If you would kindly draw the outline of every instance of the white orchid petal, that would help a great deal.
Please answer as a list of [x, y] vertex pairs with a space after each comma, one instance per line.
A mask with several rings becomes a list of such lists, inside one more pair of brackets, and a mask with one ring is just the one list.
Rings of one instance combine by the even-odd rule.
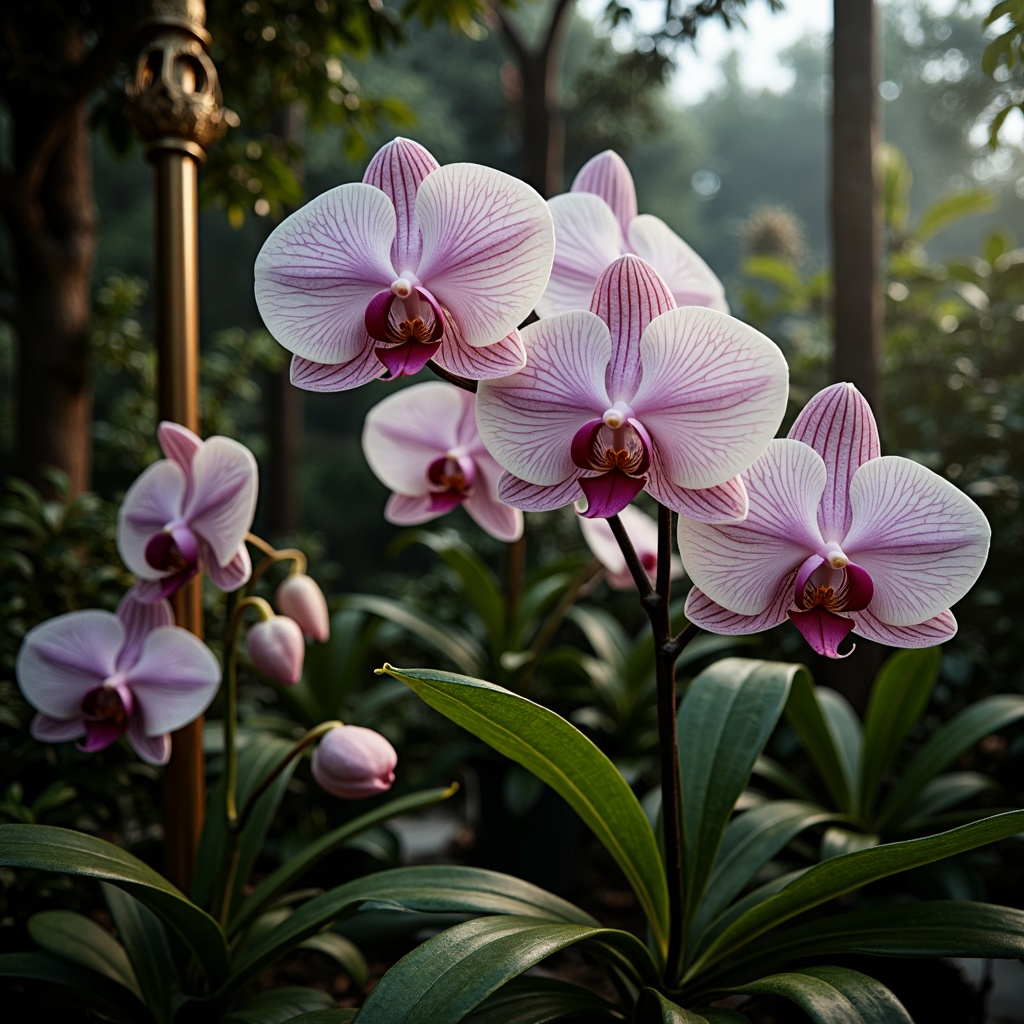
[[345, 363], [355, 359], [368, 343], [363, 315], [372, 296], [391, 285], [396, 277], [389, 252], [396, 233], [396, 211], [389, 197], [378, 189], [362, 183], [349, 183], [324, 193], [287, 218], [270, 234], [255, 263], [255, 297], [262, 317], [274, 338], [289, 351], [316, 362]]
[[628, 167], [619, 155], [611, 150], [606, 150], [587, 161], [574, 178], [571, 188], [572, 193], [591, 193], [603, 199], [612, 210], [625, 238], [630, 223], [637, 214], [637, 201], [634, 183]]
[[464, 343], [456, 325], [450, 320], [434, 359], [437, 364], [452, 373], [473, 380], [492, 379], [507, 376], [522, 369], [526, 363], [526, 352], [518, 330], [513, 330], [504, 338], [491, 345], [475, 348]]
[[574, 503], [584, 496], [578, 481], [579, 471], [574, 469], [573, 474], [566, 479], [550, 485], [537, 485], [521, 479], [508, 472], [504, 472], [499, 480], [498, 493], [501, 500], [512, 506], [525, 511], [548, 511]]
[[443, 166], [423, 180], [416, 195], [416, 209], [423, 238], [423, 257], [416, 276], [452, 315], [466, 344], [472, 347], [488, 346], [503, 339], [528, 316], [542, 292], [549, 275], [554, 248], [553, 228], [546, 204], [533, 188], [502, 172], [474, 164], [463, 163]]
[[875, 591], [868, 608], [881, 621], [894, 626], [911, 626], [931, 619], [963, 597], [980, 575], [987, 556], [991, 529], [981, 509], [965, 494], [932, 471], [908, 459], [889, 455], [863, 463], [853, 476], [850, 486], [851, 527], [843, 542], [844, 553], [871, 575]]
[[740, 475], [713, 487], [699, 489], [682, 487], [673, 483], [661, 470], [658, 459], [652, 461], [645, 489], [662, 504], [686, 518], [700, 522], [720, 525], [741, 522], [746, 519], [748, 512], [748, 500], [745, 486]]
[[225, 593], [230, 593], [247, 583], [252, 573], [251, 558], [244, 542], [240, 544], [230, 560], [223, 565], [219, 565], [210, 546], [204, 541], [200, 540], [200, 556], [208, 576], [215, 587]]
[[692, 488], [712, 487], [743, 471], [762, 453], [782, 420], [788, 397], [788, 366], [778, 347], [761, 333], [724, 313], [692, 306], [667, 312], [653, 320], [639, 342], [644, 377], [630, 405], [658, 444], [665, 472], [675, 484]]
[[900, 626], [893, 625], [883, 622], [872, 614], [868, 609], [846, 613], [855, 622], [854, 633], [887, 646], [903, 648], [917, 648], [933, 646], [945, 642], [953, 637], [957, 631], [956, 619], [951, 611], [945, 610], [933, 617], [919, 624]]
[[144, 730], [142, 719], [135, 715], [129, 721], [126, 737], [133, 748], [142, 760], [153, 765], [164, 765], [169, 761], [171, 750], [171, 739], [169, 734], [165, 733], [153, 736], [147, 736]]
[[290, 380], [293, 385], [307, 391], [332, 393], [358, 387], [383, 375], [386, 369], [375, 353], [376, 342], [366, 337], [366, 346], [355, 358], [347, 362], [336, 364], [327, 364], [314, 361], [295, 355], [291, 362]]
[[696, 587], [690, 590], [685, 606], [685, 615], [691, 622], [712, 633], [732, 635], [744, 635], [765, 631], [785, 621], [792, 602], [794, 572], [779, 582], [767, 606], [761, 613], [754, 615], [745, 615], [730, 611], [714, 601]]
[[484, 490], [477, 488], [467, 499], [464, 506], [466, 511], [483, 530], [500, 541], [513, 542], [522, 536], [524, 525], [523, 511], [512, 507], [498, 499], [497, 494], [492, 495]]
[[169, 460], [160, 460], [147, 468], [129, 488], [119, 510], [117, 544], [119, 553], [126, 566], [137, 576], [144, 580], [156, 580], [167, 574], [152, 568], [146, 560], [145, 553], [148, 541], [167, 524], [181, 517], [187, 484], [185, 473], [178, 464]]
[[179, 424], [168, 421], [163, 421], [158, 426], [158, 441], [165, 456], [179, 465], [185, 473], [189, 473], [193, 457], [202, 446], [203, 442], [194, 432]]
[[86, 730], [83, 718], [59, 719], [51, 717], [42, 713], [37, 713], [30, 724], [30, 734], [32, 738], [42, 742], [63, 742], [79, 738], [85, 734]]
[[432, 520], [444, 514], [433, 507], [433, 500], [429, 493], [410, 495], [394, 493], [389, 498], [384, 511], [384, 518], [387, 522], [401, 526], [409, 526], [418, 525]]

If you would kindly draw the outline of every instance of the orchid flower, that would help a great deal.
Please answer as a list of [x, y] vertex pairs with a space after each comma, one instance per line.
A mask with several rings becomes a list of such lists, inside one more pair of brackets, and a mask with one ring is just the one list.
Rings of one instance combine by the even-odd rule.
[[531, 312], [548, 279], [554, 246], [551, 218], [544, 201], [531, 187], [501, 172], [467, 162], [441, 167], [424, 147], [400, 137], [382, 148], [370, 162], [362, 183], [343, 184], [319, 196], [281, 223], [264, 244], [255, 265], [255, 300], [269, 330], [293, 354], [292, 382], [312, 391], [338, 391], [355, 387], [388, 373], [389, 377], [414, 374], [432, 359], [450, 372], [473, 379], [502, 376], [522, 367], [525, 356], [516, 327]]
[[550, 280], [536, 310], [541, 317], [588, 307], [595, 284], [605, 268], [622, 254], [635, 253], [653, 266], [667, 284], [677, 306], [696, 305], [705, 306], [725, 313], [729, 311], [721, 282], [702, 259], [660, 219], [651, 215], [638, 215], [634, 183], [625, 162], [610, 149], [590, 159], [577, 174], [569, 193], [548, 200], [555, 226], [555, 251]]
[[129, 489], [120, 508], [117, 543], [123, 561], [140, 580], [136, 590], [140, 597], [151, 600], [168, 596], [180, 588], [203, 567], [216, 587], [224, 591], [233, 591], [249, 580], [251, 564], [244, 538], [252, 523], [257, 495], [257, 465], [251, 453], [241, 443], [218, 435], [203, 441], [185, 427], [164, 421], [158, 428], [158, 439], [167, 458], [148, 467]]
[[[584, 539], [593, 554], [604, 567], [606, 581], [613, 589], [624, 590], [634, 589], [634, 581], [607, 519], [579, 517], [579, 522]], [[658, 552], [658, 524], [652, 517], [632, 506], [627, 506], [618, 515], [643, 568], [653, 585], [656, 575]], [[671, 561], [670, 577], [674, 579], [682, 574], [682, 562], [674, 556]]]
[[373, 730], [356, 725], [338, 725], [325, 734], [313, 754], [312, 771], [315, 780], [326, 792], [344, 799], [361, 799], [381, 794], [389, 790], [393, 784], [397, 762], [397, 753], [387, 739]]
[[750, 503], [748, 519], [736, 525], [716, 526], [680, 521], [678, 535], [684, 566], [696, 585], [687, 599], [686, 612], [691, 621], [712, 632], [746, 634], [769, 629], [789, 617], [818, 654], [839, 658], [838, 646], [850, 632], [894, 647], [925, 647], [945, 641], [956, 633], [956, 621], [948, 608], [970, 589], [985, 564], [991, 530], [982, 512], [972, 500], [935, 473], [905, 458], [881, 456], [877, 428], [868, 404], [852, 384], [839, 383], [816, 394], [796, 420], [787, 439], [777, 440], [744, 475]]
[[682, 515], [710, 522], [738, 521], [746, 515], [746, 494], [738, 475], [762, 453], [781, 421], [787, 400], [788, 368], [779, 348], [756, 330], [718, 311], [694, 306], [678, 309], [664, 280], [641, 258], [629, 255], [618, 258], [600, 277], [589, 308], [542, 319], [522, 331], [529, 359], [524, 369], [501, 380], [481, 382], [477, 395], [477, 424], [485, 446], [506, 471], [498, 485], [499, 498], [521, 509], [538, 511], [559, 507], [586, 497], [588, 517], [609, 517], [621, 511], [642, 489]]
[[515, 541], [523, 532], [523, 513], [499, 500], [496, 487], [502, 470], [480, 440], [474, 416], [474, 395], [438, 381], [414, 385], [392, 394], [372, 409], [366, 418], [362, 440], [364, 452], [374, 474], [393, 491], [385, 509], [385, 520], [398, 525], [413, 525], [429, 521], [462, 505], [483, 530], [501, 541]]
[[141, 758], [151, 764], [165, 764], [170, 757], [170, 733], [185, 726], [204, 712], [216, 693], [221, 675], [218, 660], [198, 638], [175, 625], [168, 601], [142, 602], [132, 590], [123, 599], [116, 614], [95, 609], [62, 614], [29, 630], [16, 657], [16, 677], [26, 699], [38, 712], [30, 728], [35, 739], [52, 743], [86, 737], [78, 749], [90, 752], [104, 749], [124, 734]]

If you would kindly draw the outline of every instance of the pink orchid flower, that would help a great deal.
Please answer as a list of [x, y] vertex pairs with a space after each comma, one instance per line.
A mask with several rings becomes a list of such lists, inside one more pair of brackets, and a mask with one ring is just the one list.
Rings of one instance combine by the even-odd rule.
[[502, 541], [514, 541], [523, 534], [523, 513], [498, 499], [497, 486], [502, 470], [480, 440], [474, 416], [474, 395], [438, 381], [414, 385], [393, 394], [374, 407], [366, 418], [362, 442], [366, 458], [376, 476], [394, 492], [386, 505], [385, 518], [396, 525], [413, 525], [426, 522], [463, 505], [468, 513], [488, 534]]
[[[634, 581], [621, 550], [606, 519], [579, 517], [578, 521], [585, 541], [593, 554], [604, 567], [606, 581], [612, 589], [625, 590], [633, 589]], [[632, 506], [627, 506], [618, 515], [642, 566], [653, 585], [656, 576], [658, 549], [658, 524], [652, 517]], [[670, 578], [676, 578], [682, 575], [682, 562], [674, 556], [671, 561]]]
[[621, 256], [600, 276], [589, 311], [574, 311], [543, 319], [523, 329], [529, 359], [524, 369], [501, 380], [481, 382], [477, 395], [477, 424], [486, 448], [507, 471], [499, 482], [499, 498], [521, 509], [538, 511], [559, 507], [586, 497], [588, 518], [618, 514], [642, 489], [682, 515], [712, 522], [738, 521], [746, 515], [746, 493], [738, 475], [762, 453], [781, 421], [787, 399], [788, 367], [777, 346], [756, 330], [718, 311], [694, 306], [676, 309], [670, 291], [652, 267], [637, 256]]
[[167, 458], [148, 467], [129, 489], [120, 508], [117, 543], [123, 562], [141, 580], [136, 589], [140, 598], [153, 600], [173, 594], [203, 567], [216, 587], [224, 591], [234, 591], [249, 579], [252, 565], [243, 539], [252, 524], [257, 494], [257, 465], [251, 453], [241, 443], [218, 435], [203, 441], [181, 425], [164, 422], [158, 428], [158, 439]]
[[374, 796], [388, 791], [394, 783], [397, 753], [387, 739], [373, 730], [356, 725], [339, 725], [325, 734], [314, 752], [312, 760], [312, 774], [319, 785], [327, 792], [344, 799], [360, 799]]
[[748, 519], [736, 525], [714, 526], [680, 521], [678, 535], [684, 566], [696, 585], [685, 604], [689, 620], [712, 632], [744, 634], [767, 630], [789, 617], [817, 652], [836, 659], [839, 645], [850, 632], [894, 647], [922, 647], [940, 643], [956, 634], [956, 621], [948, 608], [969, 590], [985, 565], [991, 531], [983, 513], [971, 499], [933, 472], [903, 457], [881, 457], [876, 425], [868, 404], [852, 384], [839, 383], [816, 394], [796, 420], [787, 439], [777, 440], [744, 475], [750, 503]]
[[536, 310], [541, 317], [588, 307], [595, 284], [606, 267], [623, 254], [634, 253], [651, 264], [667, 284], [677, 306], [698, 305], [729, 313], [721, 282], [698, 254], [657, 217], [639, 214], [632, 176], [622, 158], [609, 149], [588, 161], [574, 179], [570, 192], [548, 200], [555, 226], [555, 253], [550, 279]]
[[218, 660], [198, 638], [175, 625], [168, 601], [143, 602], [130, 590], [114, 614], [96, 609], [63, 614], [34, 627], [27, 634], [17, 656], [16, 677], [27, 700], [38, 712], [30, 728], [34, 738], [51, 743], [86, 737], [79, 749], [89, 752], [104, 749], [124, 734], [141, 758], [151, 764], [165, 764], [170, 757], [170, 733], [185, 726], [204, 712], [216, 694], [221, 675]]
[[522, 367], [525, 356], [516, 327], [530, 313], [548, 278], [554, 246], [551, 218], [544, 201], [532, 188], [502, 172], [470, 163], [440, 166], [424, 147], [400, 137], [379, 150], [368, 167], [362, 183], [347, 183], [317, 197], [278, 226], [262, 248], [255, 265], [255, 296], [263, 319], [278, 342], [293, 353], [292, 382], [312, 391], [337, 391], [356, 387], [387, 373], [391, 377], [415, 374], [431, 358], [450, 372], [473, 379], [506, 375]]

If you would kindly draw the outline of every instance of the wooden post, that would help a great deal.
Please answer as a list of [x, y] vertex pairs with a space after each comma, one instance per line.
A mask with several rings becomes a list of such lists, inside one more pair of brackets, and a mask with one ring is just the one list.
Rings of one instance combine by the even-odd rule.
[[[135, 72], [128, 82], [129, 116], [155, 170], [155, 334], [158, 363], [158, 416], [199, 432], [198, 377], [199, 350], [197, 173], [207, 147], [224, 134], [217, 73], [206, 51], [205, 8], [203, 0], [152, 0], [149, 14], [140, 25], [142, 47]], [[201, 718], [172, 735], [172, 757], [165, 774], [165, 873], [178, 887], [188, 892], [205, 809], [205, 778]], [[201, 638], [203, 631], [201, 581], [198, 576], [172, 598], [176, 623]]]

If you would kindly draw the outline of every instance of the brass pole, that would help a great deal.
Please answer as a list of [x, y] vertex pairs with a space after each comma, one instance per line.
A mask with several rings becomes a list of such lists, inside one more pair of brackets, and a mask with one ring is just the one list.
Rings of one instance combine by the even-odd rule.
[[[203, 0], [151, 0], [149, 13], [140, 26], [142, 45], [134, 76], [128, 82], [128, 114], [155, 170], [155, 334], [158, 364], [158, 416], [199, 432], [198, 372], [199, 350], [197, 173], [207, 147], [223, 135], [225, 128], [216, 71], [206, 51], [205, 8]], [[205, 808], [205, 780], [201, 718], [172, 735], [172, 754], [164, 779], [165, 873], [180, 889], [189, 890]], [[201, 638], [203, 632], [201, 580], [196, 578], [172, 598], [176, 623]]]

